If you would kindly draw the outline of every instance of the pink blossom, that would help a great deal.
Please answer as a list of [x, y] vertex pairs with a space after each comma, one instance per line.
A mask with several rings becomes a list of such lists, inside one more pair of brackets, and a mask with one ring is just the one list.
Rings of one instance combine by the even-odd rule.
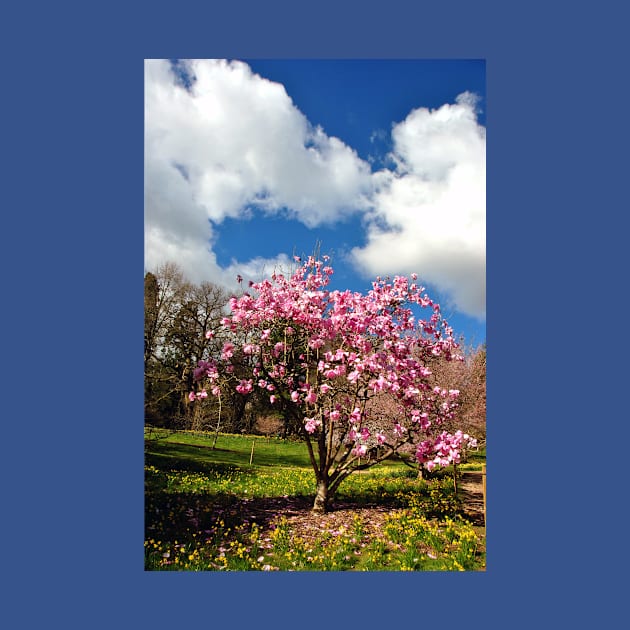
[[189, 401], [193, 402], [196, 400], [196, 396], [195, 392], [190, 392], [188, 396], [189, 400]]
[[360, 373], [356, 370], [351, 371], [347, 376], [347, 380], [352, 383], [356, 383], [359, 379], [360, 377]]
[[396, 436], [401, 437], [406, 431], [406, 429], [398, 423], [395, 423], [393, 429], [394, 432]]
[[197, 381], [202, 380], [204, 376], [208, 375], [209, 372], [213, 369], [212, 365], [208, 362], [202, 360], [198, 362], [198, 365], [193, 372], [193, 378]]
[[366, 445], [363, 444], [355, 446], [352, 450], [352, 454], [358, 457], [362, 457], [367, 453], [367, 449]]
[[211, 339], [214, 337], [215, 333], [213, 330], [211, 330], [206, 332], [205, 336], [207, 339]]
[[230, 342], [226, 342], [223, 347], [222, 351], [221, 356], [223, 360], [227, 360], [233, 356], [234, 345]]
[[[417, 277], [376, 278], [367, 294], [327, 288], [333, 270], [326, 262], [310, 257], [304, 261], [297, 256], [294, 272], [286, 276], [277, 272], [257, 283], [250, 282], [251, 292], [229, 299], [230, 316], [220, 321], [238, 339], [249, 340], [239, 347], [246, 360], [236, 370], [232, 361], [237, 350], [232, 342], [223, 344], [220, 366], [211, 360], [195, 369], [197, 380], [216, 396], [238, 374], [236, 390], [247, 395], [257, 386], [266, 391], [272, 404], [289, 398], [298, 406], [303, 400], [313, 417], [304, 419], [305, 433], [316, 433], [318, 428], [328, 429], [333, 422], [346, 436], [355, 456], [365, 455], [368, 441], [381, 445], [394, 435], [397, 443], [408, 441], [415, 445], [417, 460], [427, 467], [441, 466], [457, 459], [472, 439], [464, 433], [446, 433], [436, 436], [432, 429], [441, 422], [454, 419], [453, 409], [457, 390], [444, 389], [434, 381], [428, 385], [431, 372], [424, 361], [433, 354], [449, 360], [455, 356], [456, 343], [437, 306], [417, 283]], [[373, 413], [362, 396], [382, 392], [392, 401], [391, 412]], [[298, 374], [309, 374], [310, 385], [299, 379]], [[418, 310], [426, 308], [432, 312], [423, 319]], [[383, 423], [389, 419], [393, 429], [386, 429]], [[403, 416], [410, 423], [402, 427]]]
[[305, 429], [308, 433], [312, 433], [322, 424], [321, 420], [313, 418], [305, 418]]
[[251, 379], [248, 380], [242, 379], [239, 384], [239, 385], [236, 386], [236, 391], [239, 393], [243, 394], [247, 394], [251, 392], [253, 388], [252, 381]]

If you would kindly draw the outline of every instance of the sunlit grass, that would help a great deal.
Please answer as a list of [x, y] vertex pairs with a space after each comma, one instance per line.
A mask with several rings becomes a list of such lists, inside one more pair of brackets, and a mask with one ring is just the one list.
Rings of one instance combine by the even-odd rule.
[[[349, 530], [324, 530], [314, 539], [304, 540], [291, 531], [290, 523], [280, 515], [265, 528], [260, 523], [244, 521], [239, 506], [245, 501], [298, 497], [311, 501], [316, 489], [304, 444], [271, 439], [220, 435], [216, 450], [208, 447], [209, 438], [183, 434], [176, 434], [147, 442], [145, 473], [145, 569], [151, 570], [222, 571], [268, 570], [297, 571], [359, 571], [478, 570], [486, 566], [483, 533], [458, 516], [459, 507], [452, 479], [447, 476], [431, 481], [418, 480], [416, 472], [398, 463], [389, 463], [349, 477], [340, 487], [335, 499], [354, 503], [386, 505], [392, 510], [378, 535], [367, 536], [358, 514]], [[253, 464], [249, 464], [252, 442], [254, 446]]]

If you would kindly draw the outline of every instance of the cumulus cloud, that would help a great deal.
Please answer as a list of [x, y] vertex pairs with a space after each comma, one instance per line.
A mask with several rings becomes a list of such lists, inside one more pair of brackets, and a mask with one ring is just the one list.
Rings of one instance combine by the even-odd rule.
[[184, 62], [180, 67], [185, 75], [194, 79], [187, 86], [172, 64], [164, 60], [145, 60], [145, 211], [147, 266], [186, 243], [188, 260], [217, 273], [216, 262], [206, 244], [212, 241], [212, 222], [218, 225], [225, 217], [243, 218], [252, 204], [268, 213], [284, 212], [310, 227], [336, 221], [341, 213], [354, 212], [366, 207], [371, 184], [370, 167], [337, 138], [327, 136], [321, 128], [312, 126], [292, 102], [283, 86], [256, 75], [242, 61], [200, 60]]
[[[481, 317], [485, 310], [485, 130], [477, 124], [474, 96], [466, 94], [436, 110], [416, 109], [392, 129], [393, 149], [386, 164], [396, 166], [375, 171], [351, 148], [314, 125], [297, 109], [283, 86], [258, 76], [242, 61], [202, 60], [179, 62], [177, 67], [165, 60], [146, 60], [145, 65], [145, 268], [154, 269], [166, 260], [177, 262], [191, 281], [210, 280], [230, 287], [237, 273], [255, 280], [264, 272], [290, 265], [284, 253], [269, 259], [233, 260], [228, 267], [220, 267], [213, 251], [216, 227], [226, 218], [248, 218], [252, 206], [269, 214], [281, 213], [310, 227], [331, 225], [352, 213], [361, 213], [366, 230], [366, 246], [352, 250], [350, 259], [365, 276], [416, 272], [426, 281], [447, 292], [456, 308]], [[373, 139], [383, 141], [381, 131]]]
[[485, 129], [477, 123], [476, 100], [472, 94], [465, 93], [459, 96], [455, 104], [446, 104], [435, 110], [420, 108], [412, 111], [405, 120], [392, 128], [393, 149], [391, 156], [397, 168], [383, 171], [374, 174], [375, 191], [372, 209], [366, 214], [367, 242], [364, 247], [352, 249], [351, 257], [357, 268], [367, 276], [417, 272], [425, 282], [437, 286], [459, 310], [480, 318], [485, 317]]

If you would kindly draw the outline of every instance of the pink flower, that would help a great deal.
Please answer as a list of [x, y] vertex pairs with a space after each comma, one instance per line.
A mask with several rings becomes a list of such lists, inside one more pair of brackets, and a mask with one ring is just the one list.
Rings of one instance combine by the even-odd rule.
[[246, 380], [244, 379], [240, 381], [239, 385], [236, 386], [236, 391], [239, 393], [243, 394], [247, 394], [251, 392], [253, 388], [252, 381], [253, 380]]
[[305, 418], [305, 429], [307, 432], [312, 434], [317, 428], [317, 427], [321, 425], [321, 420], [317, 420], [313, 418]]
[[199, 398], [207, 398], [208, 395], [205, 389], [202, 389], [202, 390], [198, 395]]
[[395, 423], [393, 430], [396, 436], [401, 437], [406, 431], [407, 430], [398, 423]]
[[367, 453], [367, 449], [366, 445], [360, 444], [362, 445], [358, 445], [353, 449], [352, 450], [352, 454], [358, 457], [362, 457], [363, 456]]
[[226, 342], [223, 347], [221, 356], [223, 360], [227, 360], [233, 356], [234, 344], [230, 343], [231, 342]]
[[194, 402], [196, 400], [196, 396], [194, 392], [191, 391], [188, 396], [190, 402]]
[[356, 370], [354, 370], [348, 374], [347, 379], [348, 381], [352, 383], [356, 383], [360, 377], [360, 373]]
[[[344, 433], [355, 456], [366, 455], [367, 443], [385, 445], [387, 440], [404, 441], [409, 434], [402, 424], [419, 435], [415, 442], [417, 460], [431, 468], [458, 460], [459, 452], [474, 440], [462, 432], [436, 436], [429, 418], [435, 417], [434, 425], [455, 418], [453, 409], [458, 390], [437, 387], [439, 380], [427, 381], [431, 375], [422, 358], [432, 354], [455, 358], [456, 343], [438, 308], [416, 281], [417, 276], [376, 279], [367, 294], [327, 289], [333, 271], [328, 262], [311, 257], [307, 260], [297, 259], [293, 271], [287, 276], [277, 272], [257, 283], [250, 282], [251, 292], [229, 299], [230, 316], [221, 320], [222, 325], [233, 334], [232, 343], [221, 343], [221, 365], [212, 360], [198, 365], [194, 376], [214, 395], [220, 395], [219, 384], [234, 379], [239, 393], [248, 394], [258, 387], [264, 389], [272, 405], [289, 399], [297, 405], [307, 404], [313, 417], [303, 420], [308, 433], [316, 433], [325, 417]], [[360, 384], [366, 385], [369, 394], [386, 392], [392, 400], [391, 409], [370, 416], [369, 431], [365, 425], [362, 403], [354, 403], [361, 394]], [[316, 366], [322, 382], [307, 384], [297, 378], [297, 370], [311, 374]], [[391, 418], [393, 430], [377, 423], [379, 418]], [[246, 358], [237, 368], [232, 363], [236, 355]], [[423, 318], [419, 311], [428, 307], [431, 314]], [[213, 331], [203, 332], [207, 339], [216, 339]], [[199, 400], [204, 396], [200, 391], [189, 399]]]

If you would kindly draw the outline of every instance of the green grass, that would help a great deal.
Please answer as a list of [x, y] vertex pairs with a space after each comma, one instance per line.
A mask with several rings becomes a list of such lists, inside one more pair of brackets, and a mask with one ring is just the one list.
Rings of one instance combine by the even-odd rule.
[[[257, 466], [271, 466], [282, 465], [301, 468], [311, 468], [305, 443], [264, 437], [219, 434], [214, 447], [214, 434], [201, 435], [188, 432], [178, 432], [166, 435], [161, 439], [148, 442], [150, 452], [159, 453], [161, 446], [163, 455], [195, 462], [202, 466], [210, 461], [248, 467], [253, 446], [253, 463]], [[177, 446], [175, 451], [172, 446]]]
[[[388, 462], [351, 476], [343, 482], [336, 496], [337, 501], [349, 502], [357, 508], [357, 515], [352, 531], [323, 531], [316, 541], [304, 541], [292, 534], [281, 513], [283, 501], [295, 500], [306, 510], [311, 505], [315, 489], [314, 477], [304, 443], [248, 436], [220, 435], [213, 450], [214, 435], [164, 433], [145, 442], [145, 569], [151, 570], [478, 570], [485, 565], [483, 531], [458, 517], [458, 505], [452, 480], [448, 476], [432, 481], [418, 480], [414, 471], [398, 462]], [[388, 505], [392, 511], [383, 532], [371, 539], [361, 534], [360, 507], [367, 504]], [[244, 519], [245, 510], [278, 501], [278, 518], [266, 522]], [[249, 465], [252, 443], [254, 447], [253, 463]]]

